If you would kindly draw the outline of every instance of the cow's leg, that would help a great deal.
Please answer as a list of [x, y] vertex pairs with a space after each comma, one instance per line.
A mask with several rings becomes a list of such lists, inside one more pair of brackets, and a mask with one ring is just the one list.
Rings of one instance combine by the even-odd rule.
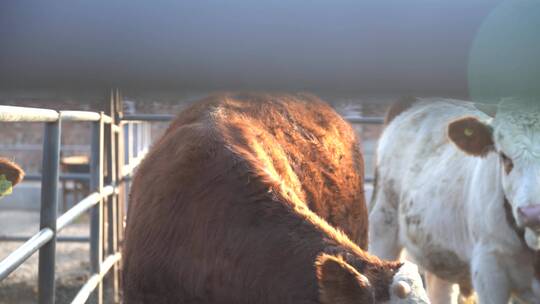
[[483, 245], [478, 245], [473, 252], [472, 267], [472, 279], [474, 288], [477, 292], [479, 304], [507, 304], [510, 296], [510, 283], [504, 268], [495, 254]]
[[447, 281], [441, 279], [431, 273], [426, 271], [425, 276], [427, 291], [428, 296], [432, 304], [451, 304], [457, 302], [455, 294], [456, 294], [453, 289], [453, 284]]
[[399, 202], [398, 203], [396, 195], [389, 195], [391, 190], [380, 187], [375, 194], [375, 203], [369, 217], [369, 251], [375, 255], [383, 259], [392, 260], [398, 259], [401, 253], [402, 247], [398, 240], [399, 224], [397, 207]]

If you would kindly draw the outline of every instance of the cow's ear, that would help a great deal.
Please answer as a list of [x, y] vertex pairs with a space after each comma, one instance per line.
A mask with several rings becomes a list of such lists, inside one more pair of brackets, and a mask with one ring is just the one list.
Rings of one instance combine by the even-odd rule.
[[369, 280], [344, 261], [342, 258], [326, 254], [322, 254], [317, 258], [316, 265], [317, 276], [319, 287], [319, 298], [321, 303], [326, 304], [342, 304], [365, 303], [375, 303], [373, 288], [371, 286]]
[[448, 127], [448, 135], [451, 141], [459, 148], [466, 153], [475, 156], [484, 157], [490, 152], [494, 150], [493, 133], [491, 126], [478, 120], [476, 117], [464, 117], [450, 123]]
[[0, 158], [0, 195], [9, 194], [11, 187], [15, 186], [18, 183], [23, 179], [24, 175], [24, 171], [16, 164], [4, 158]]

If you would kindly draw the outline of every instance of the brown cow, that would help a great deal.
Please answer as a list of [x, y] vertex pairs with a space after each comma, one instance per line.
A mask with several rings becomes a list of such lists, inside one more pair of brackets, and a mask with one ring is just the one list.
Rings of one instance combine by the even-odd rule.
[[24, 171], [16, 164], [5, 158], [0, 157], [0, 197], [10, 194], [12, 190], [12, 187], [19, 183], [23, 179], [24, 175]]
[[[367, 213], [363, 195], [363, 163], [353, 129], [327, 105], [311, 95], [226, 94], [210, 97], [192, 106], [180, 114], [142, 162], [133, 181], [127, 222], [123, 270], [125, 302], [130, 303], [281, 303], [425, 303], [425, 297], [418, 274], [413, 265], [382, 261], [362, 250], [367, 244]], [[330, 226], [328, 222], [340, 227], [358, 243], [360, 247], [339, 231]]]

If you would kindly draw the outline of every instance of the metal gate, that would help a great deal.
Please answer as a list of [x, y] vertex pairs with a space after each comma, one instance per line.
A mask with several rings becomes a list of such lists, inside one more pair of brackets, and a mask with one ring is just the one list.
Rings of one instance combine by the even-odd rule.
[[[120, 284], [119, 263], [121, 259], [120, 245], [123, 239], [123, 225], [129, 190], [129, 182], [134, 169], [139, 163], [147, 152], [150, 144], [150, 122], [171, 120], [174, 115], [156, 114], [138, 114], [122, 115], [122, 100], [119, 91], [111, 92], [107, 112], [71, 111], [56, 111], [47, 109], [9, 106], [0, 106], [0, 122], [44, 122], [44, 129], [42, 175], [28, 177], [41, 180], [40, 231], [26, 238], [6, 238], [12, 241], [24, 241], [24, 243], [0, 262], [0, 282], [22, 264], [35, 252], [39, 250], [38, 289], [38, 304], [54, 304], [55, 295], [56, 241], [90, 241], [90, 255], [91, 275], [70, 303], [85, 303], [90, 297], [94, 297], [98, 304], [103, 302], [103, 284], [110, 284], [115, 302], [120, 302]], [[91, 122], [92, 126], [90, 162], [90, 174], [59, 174], [62, 121]], [[91, 193], [58, 217], [58, 184], [60, 179], [88, 179]], [[90, 211], [90, 238], [84, 240], [56, 237], [59, 232], [87, 211]], [[351, 123], [368, 124], [383, 124], [383, 118], [355, 117], [347, 118]], [[111, 280], [104, 280], [106, 276]]]
[[[118, 91], [113, 91], [110, 96], [108, 112], [68, 111], [58, 111], [36, 108], [0, 106], [0, 122], [44, 122], [44, 130], [42, 170], [41, 176], [31, 176], [30, 179], [41, 179], [40, 231], [30, 237], [22, 239], [18, 238], [7, 239], [13, 241], [24, 241], [24, 243], [0, 262], [0, 281], [6, 277], [29, 258], [34, 253], [39, 250], [38, 289], [38, 303], [53, 304], [55, 297], [55, 257], [57, 241], [82, 241], [78, 239], [58, 238], [57, 234], [85, 212], [90, 211], [90, 238], [81, 240], [90, 242], [90, 257], [91, 275], [71, 303], [85, 303], [91, 295], [101, 304], [103, 300], [103, 285], [105, 275], [109, 275], [115, 303], [119, 301], [119, 263], [121, 256], [119, 244], [123, 237], [123, 224], [124, 214], [127, 207], [127, 190], [131, 173], [146, 153], [150, 143], [148, 123], [122, 117], [122, 101]], [[59, 175], [60, 145], [62, 125], [64, 121], [83, 122], [92, 122], [91, 137], [90, 174], [67, 174]], [[58, 217], [58, 187], [59, 179], [88, 179], [91, 193]]]

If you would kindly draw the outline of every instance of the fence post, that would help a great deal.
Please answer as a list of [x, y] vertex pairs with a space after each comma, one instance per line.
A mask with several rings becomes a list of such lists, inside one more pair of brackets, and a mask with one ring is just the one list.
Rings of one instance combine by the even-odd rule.
[[[103, 184], [103, 139], [104, 135], [103, 124], [103, 114], [101, 111], [101, 117], [99, 121], [92, 123], [91, 156], [90, 169], [91, 175], [90, 184], [90, 188], [92, 192], [96, 191], [102, 194]], [[103, 259], [103, 201], [102, 199], [91, 209], [90, 232], [90, 258], [92, 275], [100, 272]], [[103, 301], [103, 284], [100, 282], [93, 294], [97, 297], [96, 303], [101, 304]]]
[[[111, 91], [109, 101], [108, 114], [112, 119], [112, 123], [105, 125], [106, 160], [107, 158], [107, 175], [105, 178], [105, 182], [107, 185], [111, 184], [118, 187], [117, 178], [117, 158], [116, 153], [117, 149], [116, 142], [116, 134], [113, 126], [116, 125], [117, 119], [116, 119], [114, 103], [115, 99], [114, 92]], [[115, 254], [118, 250], [118, 196], [114, 193], [107, 198], [107, 242], [107, 254], [110, 255]], [[112, 269], [112, 274], [108, 277], [111, 278], [113, 298], [114, 303], [120, 303], [119, 290], [119, 268], [118, 264], [115, 264]]]
[[[115, 117], [119, 130], [116, 137], [117, 149], [116, 169], [119, 189], [119, 192], [117, 198], [118, 222], [119, 226], [118, 233], [118, 243], [120, 247], [122, 246], [124, 233], [124, 217], [125, 211], [126, 191], [124, 175], [124, 171], [126, 155], [125, 142], [125, 124], [122, 124], [121, 119], [123, 115], [122, 109], [123, 111], [122, 99], [119, 91], [115, 90]], [[119, 281], [122, 281], [121, 276]]]
[[61, 138], [60, 119], [56, 120], [58, 121], [45, 123], [44, 139], [43, 146], [42, 173], [41, 196], [40, 221], [40, 229], [46, 228], [50, 228], [54, 234], [52, 239], [39, 250], [38, 283], [38, 302], [41, 304], [53, 304], [55, 297], [55, 261], [56, 239], [56, 226], [58, 202], [57, 203], [58, 190], [59, 164], [60, 144]]

